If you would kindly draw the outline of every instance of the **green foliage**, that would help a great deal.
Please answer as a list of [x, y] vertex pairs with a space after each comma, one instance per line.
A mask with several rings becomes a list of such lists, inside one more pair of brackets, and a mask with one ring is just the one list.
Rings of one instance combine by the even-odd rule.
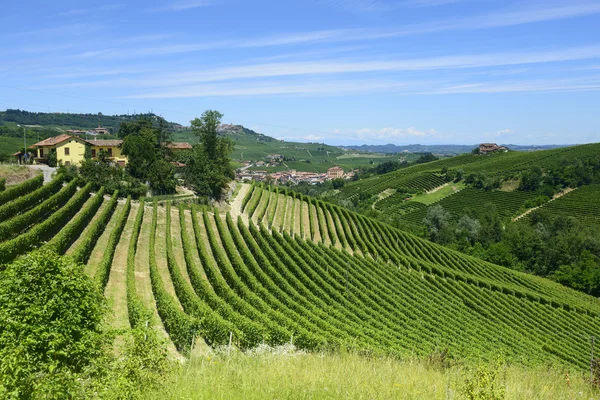
[[200, 196], [207, 196], [217, 199], [221, 198], [227, 185], [235, 176], [230, 161], [230, 154], [233, 149], [233, 143], [230, 139], [218, 136], [217, 130], [223, 114], [213, 110], [206, 110], [201, 117], [194, 119], [191, 123], [193, 133], [200, 138], [201, 143], [195, 145], [184, 171], [184, 181]]
[[154, 194], [165, 194], [174, 193], [176, 185], [175, 175], [175, 169], [170, 163], [165, 160], [165, 156], [166, 148], [162, 145], [167, 138], [164, 126], [160, 123], [158, 127], [155, 127], [150, 119], [141, 119], [134, 121], [121, 124], [119, 131], [119, 136], [123, 138], [123, 142], [121, 150], [123, 154], [127, 156], [128, 160], [126, 170], [133, 178], [143, 182], [148, 182]]
[[7, 179], [3, 178], [1, 179], [0, 180], [0, 192], [4, 191], [6, 187], [6, 180]]
[[126, 291], [128, 315], [130, 326], [134, 328], [150, 322], [152, 313], [140, 299], [137, 294], [135, 280], [135, 255], [137, 250], [138, 240], [143, 219], [144, 213], [144, 203], [142, 198], [133, 226], [127, 255], [126, 274]]
[[[71, 257], [77, 262], [84, 264], [86, 264], [98, 240], [111, 218], [118, 204], [118, 193], [116, 190], [102, 212], [89, 228], [86, 235], [82, 239], [80, 244], [75, 248], [71, 254]], [[110, 250], [107, 249], [104, 254]]]
[[22, 196], [26, 195], [35, 190], [43, 185], [43, 175], [39, 175], [34, 178], [28, 180], [22, 183], [8, 188], [0, 192], [0, 206], [5, 204], [10, 201]]
[[51, 238], [55, 234], [76, 214], [87, 199], [92, 185], [88, 184], [78, 192], [61, 208], [52, 214], [45, 220], [24, 233], [11, 240], [4, 242], [0, 244], [0, 264], [10, 262], [19, 255], [25, 253], [42, 242]]
[[64, 179], [64, 175], [59, 175], [49, 183], [26, 195], [0, 206], [0, 222], [4, 221], [17, 215], [24, 212], [31, 207], [45, 200], [61, 189]]
[[102, 187], [95, 195], [92, 199], [87, 202], [79, 213], [48, 242], [43, 246], [61, 255], [62, 255], [75, 240], [80, 236], [83, 229], [87, 226], [102, 204], [104, 200], [104, 188]]
[[[75, 193], [77, 189], [78, 181], [72, 181], [64, 188], [49, 197], [32, 209], [27, 210], [23, 213], [0, 223], [0, 241], [5, 241], [17, 235], [31, 226], [40, 221], [64, 205]], [[21, 201], [15, 201], [4, 205], [11, 207], [14, 203], [18, 203]], [[42, 190], [47, 187], [53, 185], [47, 185], [37, 190]], [[61, 187], [63, 182], [59, 182]], [[27, 195], [21, 199], [27, 198]]]
[[55, 167], [58, 165], [57, 154], [56, 149], [54, 148], [50, 150], [48, 155], [46, 159], [47, 164], [51, 167]]
[[495, 361], [495, 362], [478, 366], [475, 370], [470, 372], [465, 378], [459, 389], [459, 393], [467, 400], [502, 400], [506, 398], [506, 377], [501, 362]]
[[156, 237], [157, 213], [157, 202], [155, 201], [153, 205], [152, 223], [150, 228], [149, 253], [149, 266], [151, 283], [157, 310], [172, 341], [178, 350], [184, 354], [188, 353], [194, 341], [200, 330], [199, 322], [180, 310], [176, 300], [165, 290], [163, 281], [158, 270], [155, 247]]
[[44, 251], [29, 254], [10, 265], [0, 273], [0, 331], [0, 397], [20, 399], [40, 398], [53, 399], [80, 397], [80, 377], [95, 360], [103, 355], [107, 342], [102, 323], [106, 308], [102, 294], [90, 279], [82, 273], [80, 265], [52, 253]]
[[134, 198], [138, 198], [145, 195], [147, 191], [147, 186], [141, 183], [141, 181], [127, 174], [125, 170], [119, 166], [112, 164], [109, 159], [103, 156], [102, 151], [97, 159], [87, 159], [83, 161], [79, 170], [81, 178], [85, 181], [93, 184], [95, 189], [99, 189], [101, 187], [105, 187], [108, 192], [119, 191], [119, 195], [122, 197], [132, 196]]

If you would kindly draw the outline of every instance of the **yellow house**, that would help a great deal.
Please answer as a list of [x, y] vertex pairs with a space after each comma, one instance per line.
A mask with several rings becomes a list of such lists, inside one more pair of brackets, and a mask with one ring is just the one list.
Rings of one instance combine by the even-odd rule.
[[107, 154], [109, 159], [116, 163], [118, 165], [124, 167], [127, 163], [127, 157], [121, 153], [121, 146], [123, 142], [122, 140], [91, 140], [86, 142], [91, 145], [91, 154], [92, 158], [97, 158], [101, 150], [104, 150]]
[[[124, 167], [127, 163], [127, 158], [121, 151], [122, 140], [85, 140], [77, 136], [73, 136], [66, 134], [61, 134], [59, 136], [48, 138], [31, 146], [38, 149], [34, 161], [45, 163], [49, 154], [52, 150], [56, 150], [57, 159], [57, 163], [65, 165], [80, 165], [85, 157], [86, 147], [90, 147], [92, 160], [97, 158], [101, 151], [105, 151], [111, 161], [120, 166]], [[189, 150], [193, 148], [189, 143], [181, 142], [174, 142], [165, 145], [173, 151]]]
[[87, 142], [79, 137], [72, 136], [65, 134], [59, 135], [59, 136], [48, 138], [31, 146], [37, 148], [37, 153], [34, 160], [38, 162], [41, 161], [45, 161], [52, 150], [56, 150], [57, 162], [61, 163], [64, 165], [78, 165], [83, 161]]
[[48, 156], [52, 150], [56, 150], [57, 162], [64, 165], [80, 165], [85, 157], [86, 147], [90, 146], [92, 158], [97, 158], [101, 150], [106, 151], [109, 159], [121, 166], [125, 166], [127, 162], [126, 156], [122, 155], [121, 150], [122, 140], [98, 140], [88, 141], [76, 136], [63, 134], [58, 136], [49, 138], [35, 144], [31, 147], [37, 148], [37, 153], [35, 159], [36, 162], [46, 162]]

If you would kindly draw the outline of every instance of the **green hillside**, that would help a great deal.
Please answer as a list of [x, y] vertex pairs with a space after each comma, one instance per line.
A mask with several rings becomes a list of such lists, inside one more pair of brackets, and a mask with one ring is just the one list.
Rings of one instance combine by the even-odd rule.
[[228, 212], [192, 207], [150, 206], [132, 202], [118, 203], [115, 195], [105, 199], [103, 190], [91, 197], [89, 185], [78, 189], [76, 180], [63, 187], [59, 179], [41, 188], [36, 180], [7, 189], [0, 197], [0, 255], [4, 264], [39, 245], [87, 264], [83, 269], [101, 285], [113, 309], [112, 325], [121, 329], [146, 324], [146, 315], [153, 315], [150, 322], [169, 339], [169, 353], [187, 355], [194, 340], [202, 338], [212, 347], [232, 342], [243, 350], [264, 343], [275, 345], [292, 342], [299, 348], [311, 351], [351, 349], [364, 354], [388, 355], [399, 358], [424, 357], [446, 348], [456, 360], [491, 359], [499, 355], [512, 362], [529, 365], [566, 365], [578, 369], [589, 368], [589, 337], [600, 329], [600, 300], [537, 277], [493, 265], [421, 239], [342, 208], [285, 190], [243, 185]]
[[[256, 132], [240, 125], [223, 125], [220, 133], [234, 140], [234, 150], [230, 156], [237, 162], [250, 161], [266, 161], [269, 155], [280, 154], [286, 158], [285, 164], [277, 167], [251, 167], [272, 172], [290, 169], [302, 171], [322, 173], [336, 164], [348, 171], [358, 168], [370, 168], [387, 161], [402, 161], [411, 162], [418, 158], [418, 153], [395, 155], [384, 155], [355, 150], [342, 150], [341, 148], [320, 143], [307, 143], [283, 141]], [[39, 113], [19, 110], [0, 111], [0, 160], [9, 160], [9, 155], [21, 149], [18, 138], [23, 136], [22, 129], [26, 130], [28, 145], [70, 129], [88, 130], [101, 126], [107, 128], [116, 135], [122, 122], [128, 122], [141, 118], [148, 118], [158, 121], [159, 117], [154, 114], [118, 115], [59, 113]], [[172, 135], [172, 141], [188, 142], [192, 144], [198, 142], [198, 137], [193, 134], [191, 130], [173, 122], [165, 121], [165, 127]], [[109, 139], [117, 136], [102, 135], [101, 138]], [[17, 128], [17, 124], [24, 126], [24, 128]]]
[[532, 152], [517, 152], [513, 151], [485, 155], [465, 154], [450, 158], [412, 166], [381, 175], [374, 176], [347, 184], [339, 195], [339, 199], [369, 199], [377, 195], [398, 191], [397, 195], [393, 193], [391, 197], [376, 203], [375, 208], [385, 214], [393, 215], [395, 210], [402, 210], [402, 216], [408, 213], [405, 211], [420, 209], [410, 218], [404, 218], [409, 222], [420, 223], [424, 214], [423, 207], [405, 204], [406, 193], [427, 192], [441, 187], [451, 181], [464, 181], [475, 189], [480, 188], [495, 193], [490, 193], [468, 191], [462, 194], [455, 194], [439, 203], [448, 207], [453, 213], [458, 214], [467, 208], [489, 202], [495, 204], [503, 216], [516, 216], [516, 212], [529, 200], [541, 194], [514, 192], [515, 187], [499, 190], [505, 184], [509, 185], [519, 180], [524, 172], [537, 168], [543, 171], [562, 168], [577, 160], [584, 162], [600, 155], [600, 144], [588, 144], [576, 146]]

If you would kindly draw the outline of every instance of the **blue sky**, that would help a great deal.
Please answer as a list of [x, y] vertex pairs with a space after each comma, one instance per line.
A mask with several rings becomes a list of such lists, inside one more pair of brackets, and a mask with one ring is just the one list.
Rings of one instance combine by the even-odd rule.
[[560, 0], [297, 0], [262, 1], [218, 0], [140, 1], [59, 1], [8, 1], [0, 15], [0, 45], [4, 51], [0, 63], [0, 109], [19, 108], [33, 111], [127, 113], [152, 111], [185, 125], [208, 108], [224, 112], [224, 122], [242, 124], [263, 133], [280, 138], [336, 144], [439, 143], [471, 144], [486, 141], [523, 144], [562, 144], [600, 142], [600, 1]]

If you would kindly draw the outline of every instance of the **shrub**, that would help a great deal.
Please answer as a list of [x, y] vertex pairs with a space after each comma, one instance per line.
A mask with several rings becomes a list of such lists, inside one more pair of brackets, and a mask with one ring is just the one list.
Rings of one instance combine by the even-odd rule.
[[95, 284], [82, 271], [80, 265], [53, 253], [40, 251], [26, 255], [7, 267], [0, 276], [0, 333], [0, 359], [2, 363], [0, 370], [0, 398], [73, 398], [79, 392], [77, 376], [102, 355], [108, 342], [103, 334], [102, 322], [106, 309], [103, 296]]

